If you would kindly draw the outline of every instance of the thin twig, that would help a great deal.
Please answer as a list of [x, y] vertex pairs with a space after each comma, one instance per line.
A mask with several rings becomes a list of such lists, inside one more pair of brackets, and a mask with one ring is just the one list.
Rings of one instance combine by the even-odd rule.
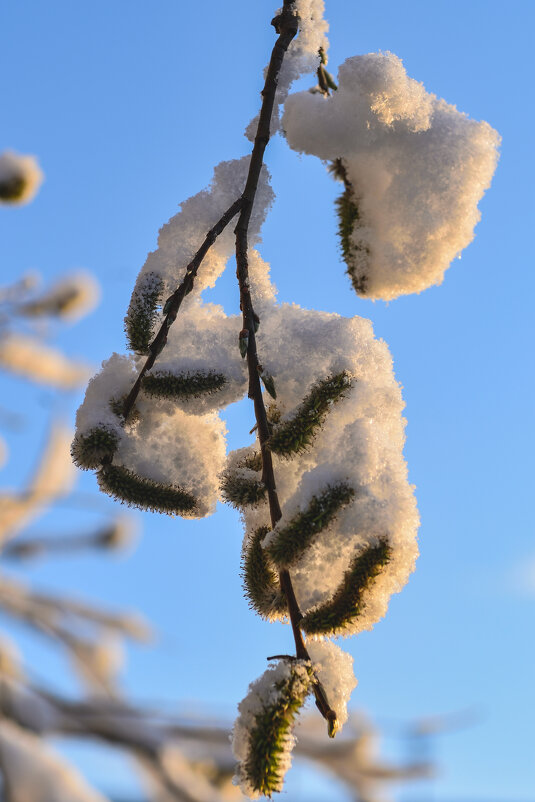
[[143, 377], [147, 371], [151, 369], [157, 357], [161, 352], [166, 344], [168, 331], [176, 318], [184, 297], [193, 289], [195, 277], [205, 256], [218, 237], [243, 206], [243, 198], [238, 198], [224, 213], [218, 221], [208, 232], [202, 244], [187, 267], [185, 276], [180, 285], [165, 303], [166, 314], [159, 330], [149, 347], [149, 355], [123, 405], [123, 414], [125, 421], [131, 412], [140, 390]]
[[[280, 70], [288, 47], [298, 31], [298, 20], [293, 3], [286, 0], [281, 14], [272, 21], [279, 35], [272, 52], [262, 96], [262, 105], [245, 189], [242, 197], [244, 202], [235, 231], [236, 237], [236, 259], [243, 327], [248, 333], [247, 359], [249, 378], [248, 396], [253, 400], [262, 460], [262, 479], [267, 489], [272, 528], [282, 517], [276, 486], [271, 453], [267, 444], [270, 433], [260, 380], [261, 368], [257, 353], [255, 333], [255, 323], [258, 319], [254, 311], [249, 286], [248, 255], [248, 229], [263, 162], [264, 153], [270, 138], [270, 127]], [[311, 660], [299, 624], [303, 617], [298, 605], [289, 572], [283, 569], [279, 576], [281, 589], [286, 598], [298, 659]], [[333, 730], [336, 720], [336, 713], [331, 709], [321, 684], [317, 681], [313, 686], [318, 708]]]

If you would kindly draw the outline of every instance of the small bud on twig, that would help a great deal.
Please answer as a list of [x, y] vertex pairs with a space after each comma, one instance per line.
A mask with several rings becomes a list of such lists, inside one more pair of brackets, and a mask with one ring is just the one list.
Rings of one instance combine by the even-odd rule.
[[249, 330], [244, 328], [240, 331], [239, 338], [239, 347], [242, 358], [245, 358], [247, 354], [249, 342]]

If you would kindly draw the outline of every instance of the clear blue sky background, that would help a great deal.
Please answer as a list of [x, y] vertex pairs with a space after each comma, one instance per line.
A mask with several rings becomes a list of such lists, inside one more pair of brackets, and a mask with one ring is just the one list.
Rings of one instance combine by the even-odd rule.
[[[503, 137], [502, 155], [493, 185], [481, 204], [483, 217], [474, 242], [447, 273], [443, 286], [387, 304], [362, 301], [351, 291], [337, 252], [333, 200], [338, 190], [318, 161], [293, 154], [279, 137], [270, 144], [267, 158], [278, 199], [265, 227], [262, 253], [270, 262], [281, 300], [295, 300], [303, 306], [372, 318], [377, 335], [388, 342], [407, 405], [407, 458], [422, 517], [420, 561], [407, 589], [392, 600], [388, 616], [373, 630], [345, 644], [354, 656], [359, 685], [352, 702], [388, 726], [417, 716], [475, 708], [479, 723], [441, 739], [439, 751], [443, 772], [433, 787], [437, 800], [522, 802], [535, 799], [534, 667], [535, 549], [532, 532], [533, 404], [533, 199], [532, 2], [481, 0], [419, 2], [327, 0], [333, 73], [346, 56], [389, 49], [402, 58], [410, 75], [475, 119], [486, 119]], [[0, 217], [2, 284], [35, 267], [50, 279], [80, 265], [95, 273], [103, 288], [102, 304], [89, 318], [57, 336], [64, 351], [99, 363], [113, 351], [124, 351], [123, 318], [136, 274], [156, 242], [157, 228], [176, 211], [178, 203], [208, 184], [214, 164], [249, 152], [241, 131], [258, 109], [261, 75], [275, 36], [269, 22], [276, 7], [266, 0], [180, 2], [20, 0], [0, 8], [2, 78], [0, 147], [38, 155], [47, 179], [34, 203], [22, 209], [2, 209]], [[29, 572], [39, 584], [105, 598], [110, 604], [137, 608], [153, 621], [161, 636], [154, 649], [132, 651], [124, 685], [135, 698], [180, 710], [182, 700], [196, 701], [230, 719], [249, 682], [264, 670], [266, 655], [291, 649], [288, 631], [255, 618], [243, 600], [238, 573], [242, 529], [236, 514], [222, 507], [214, 518], [192, 523], [143, 514], [143, 538], [135, 554], [120, 562], [92, 558], [39, 564]], [[1, 486], [21, 483], [44, 436], [44, 415], [51, 407], [51, 395], [21, 382], [1, 380], [2, 404], [28, 416], [24, 432], [10, 434], [12, 460], [0, 474]], [[103, 786], [116, 790], [129, 785], [114, 764], [85, 750], [80, 758]], [[88, 526], [113, 506], [102, 498], [86, 517], [66, 512], [45, 522], [48, 531]], [[68, 678], [53, 650], [28, 651], [39, 676]], [[252, 416], [243, 406], [229, 411], [230, 445], [246, 443]], [[231, 269], [218, 286], [218, 296], [230, 312], [238, 308]], [[80, 397], [75, 394], [52, 407], [72, 418]], [[94, 478], [83, 475], [78, 489], [93, 493]]]

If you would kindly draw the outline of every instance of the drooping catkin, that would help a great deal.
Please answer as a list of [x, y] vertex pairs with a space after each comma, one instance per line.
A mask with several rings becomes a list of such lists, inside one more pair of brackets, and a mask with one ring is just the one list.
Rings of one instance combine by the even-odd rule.
[[237, 776], [242, 792], [251, 799], [262, 795], [271, 797], [273, 793], [281, 791], [284, 777], [291, 763], [291, 751], [295, 741], [291, 731], [295, 720], [307, 697], [313, 681], [313, 671], [309, 661], [296, 660], [291, 662], [282, 662], [268, 670], [250, 686], [248, 694], [239, 706], [240, 714], [235, 724], [232, 737], [234, 752], [238, 760]]
[[96, 476], [100, 489], [112, 497], [144, 510], [156, 511], [173, 515], [193, 515], [197, 506], [197, 502], [194, 496], [176, 485], [166, 485], [137, 475], [132, 471], [123, 466], [110, 464], [103, 466]]
[[351, 376], [347, 371], [343, 371], [315, 384], [292, 417], [273, 427], [273, 431], [269, 439], [268, 444], [271, 451], [282, 456], [291, 457], [304, 451], [311, 445], [316, 434], [321, 427], [331, 405], [341, 399], [351, 386]]
[[159, 305], [162, 299], [164, 284], [163, 280], [153, 271], [140, 276], [133, 291], [125, 319], [125, 332], [127, 336], [128, 345], [131, 350], [139, 354], [148, 354], [150, 345], [154, 336], [154, 328], [157, 317]]
[[312, 497], [306, 509], [293, 517], [288, 524], [276, 531], [266, 550], [270, 558], [279, 569], [288, 569], [297, 562], [309, 546], [317, 534], [328, 526], [340, 510], [352, 501], [355, 494], [354, 489], [347, 484], [342, 483], [329, 487], [320, 494]]
[[334, 594], [331, 600], [315, 608], [305, 615], [301, 623], [304, 631], [309, 635], [331, 635], [342, 634], [358, 617], [361, 611], [365, 593], [371, 588], [375, 580], [390, 560], [392, 549], [385, 540], [381, 540], [377, 545], [368, 546], [353, 560], [340, 585]]
[[143, 391], [151, 397], [180, 400], [185, 400], [216, 392], [224, 386], [227, 380], [224, 374], [213, 371], [188, 371], [173, 373], [169, 371], [153, 371], [144, 377], [142, 384]]
[[359, 295], [366, 295], [367, 276], [366, 271], [366, 263], [369, 256], [369, 248], [358, 246], [354, 241], [352, 235], [355, 228], [361, 219], [358, 202], [351, 184], [347, 183], [345, 190], [335, 201], [335, 207], [338, 219], [338, 230], [341, 252], [354, 288]]
[[266, 535], [270, 531], [268, 527], [259, 527], [249, 538], [244, 548], [242, 560], [242, 574], [244, 581], [244, 590], [250, 606], [261, 616], [268, 619], [278, 617], [286, 612], [287, 607], [286, 600], [281, 592], [277, 574], [270, 565], [267, 555], [262, 546], [262, 541]]

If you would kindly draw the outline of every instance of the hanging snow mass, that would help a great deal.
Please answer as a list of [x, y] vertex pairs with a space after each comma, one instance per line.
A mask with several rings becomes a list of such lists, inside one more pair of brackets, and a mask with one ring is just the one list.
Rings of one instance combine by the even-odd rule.
[[329, 96], [320, 93], [300, 92], [287, 97], [282, 124], [288, 142], [294, 150], [314, 155], [330, 163], [331, 172], [344, 184], [344, 191], [337, 203], [342, 254], [356, 292], [366, 298], [389, 300], [441, 283], [449, 265], [473, 239], [475, 226], [481, 217], [477, 205], [490, 183], [497, 164], [500, 136], [487, 122], [477, 122], [425, 89], [421, 83], [407, 76], [401, 60], [387, 51], [349, 58], [340, 66], [338, 88]]

